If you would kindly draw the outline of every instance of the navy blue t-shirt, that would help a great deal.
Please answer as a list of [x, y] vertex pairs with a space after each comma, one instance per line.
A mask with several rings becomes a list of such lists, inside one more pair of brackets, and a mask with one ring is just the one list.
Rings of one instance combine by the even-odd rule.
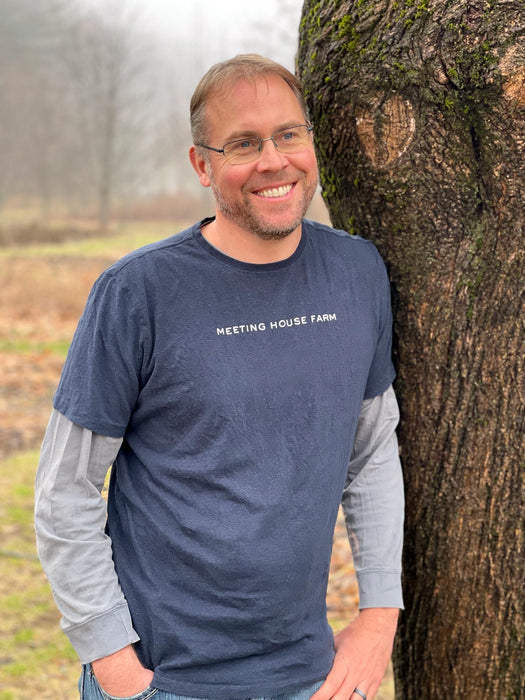
[[325, 599], [333, 532], [362, 400], [383, 393], [393, 381], [389, 284], [383, 262], [371, 242], [305, 220], [299, 247], [288, 260], [262, 265], [241, 262], [224, 255], [205, 240], [198, 224], [175, 236], [133, 252], [107, 270], [95, 283], [73, 341], [53, 405], [73, 422], [100, 434], [125, 438], [113, 468], [108, 503], [108, 532], [112, 539], [115, 565], [139, 637], [137, 652], [144, 666], [155, 670], [153, 685], [168, 692], [199, 697], [242, 698], [287, 692], [325, 677], [333, 660], [333, 637], [326, 620]]

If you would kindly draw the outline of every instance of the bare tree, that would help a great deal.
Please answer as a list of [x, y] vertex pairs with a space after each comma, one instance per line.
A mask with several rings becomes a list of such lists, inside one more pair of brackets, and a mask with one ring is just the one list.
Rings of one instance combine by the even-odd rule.
[[48, 58], [51, 54], [61, 30], [64, 5], [61, 0], [42, 0], [38, 5], [28, 0], [0, 0], [0, 150], [2, 154], [2, 167], [0, 171], [0, 203], [10, 194], [26, 194], [45, 193], [44, 199], [49, 202], [51, 183], [49, 168], [51, 162], [50, 151], [53, 141], [45, 131], [49, 121], [50, 111], [44, 107], [43, 100], [49, 104], [50, 86], [48, 79]]
[[146, 40], [138, 29], [138, 16], [128, 9], [126, 4], [108, 3], [101, 12], [95, 7], [86, 7], [72, 19], [61, 48], [61, 57], [64, 68], [64, 79], [68, 89], [66, 105], [72, 118], [67, 146], [80, 181], [78, 186], [92, 192], [98, 203], [98, 218], [101, 229], [107, 228], [114, 195], [141, 174], [145, 176], [149, 102], [151, 86]]

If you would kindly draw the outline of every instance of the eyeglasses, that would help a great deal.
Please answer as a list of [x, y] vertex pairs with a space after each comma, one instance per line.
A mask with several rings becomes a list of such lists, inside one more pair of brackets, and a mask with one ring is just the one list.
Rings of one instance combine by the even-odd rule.
[[312, 143], [310, 135], [314, 127], [309, 124], [304, 124], [275, 131], [269, 138], [262, 138], [255, 136], [251, 136], [234, 140], [224, 144], [222, 149], [216, 148], [200, 143], [194, 145], [222, 154], [231, 164], [243, 164], [255, 161], [259, 156], [265, 141], [273, 141], [275, 148], [282, 153], [296, 153]]

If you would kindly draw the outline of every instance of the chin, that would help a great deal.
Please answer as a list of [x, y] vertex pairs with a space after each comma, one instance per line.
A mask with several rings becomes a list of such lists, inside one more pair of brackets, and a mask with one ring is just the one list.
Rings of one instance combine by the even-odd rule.
[[291, 234], [298, 228], [299, 224], [297, 224], [292, 227], [280, 228], [275, 227], [273, 228], [269, 228], [258, 227], [255, 229], [253, 229], [253, 233], [263, 240], [279, 240], [285, 238]]
[[246, 229], [261, 239], [266, 240], [276, 240], [283, 239], [296, 231], [301, 225], [304, 213], [302, 209], [297, 211], [290, 217], [291, 211], [284, 216], [266, 217], [258, 215], [254, 212], [246, 212], [244, 218], [244, 222]]

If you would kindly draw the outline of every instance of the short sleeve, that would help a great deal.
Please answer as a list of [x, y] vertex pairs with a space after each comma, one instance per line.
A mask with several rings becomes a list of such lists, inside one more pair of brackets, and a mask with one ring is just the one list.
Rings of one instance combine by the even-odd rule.
[[392, 359], [392, 318], [390, 285], [386, 268], [382, 259], [377, 252], [377, 276], [376, 280], [378, 295], [378, 333], [376, 346], [368, 376], [365, 390], [364, 399], [370, 399], [383, 393], [388, 388], [395, 378], [396, 374]]
[[125, 282], [109, 268], [97, 281], [93, 287], [73, 339], [53, 403], [54, 407], [73, 422], [94, 432], [112, 437], [123, 437], [139, 393], [146, 339], [143, 322], [138, 306]]

